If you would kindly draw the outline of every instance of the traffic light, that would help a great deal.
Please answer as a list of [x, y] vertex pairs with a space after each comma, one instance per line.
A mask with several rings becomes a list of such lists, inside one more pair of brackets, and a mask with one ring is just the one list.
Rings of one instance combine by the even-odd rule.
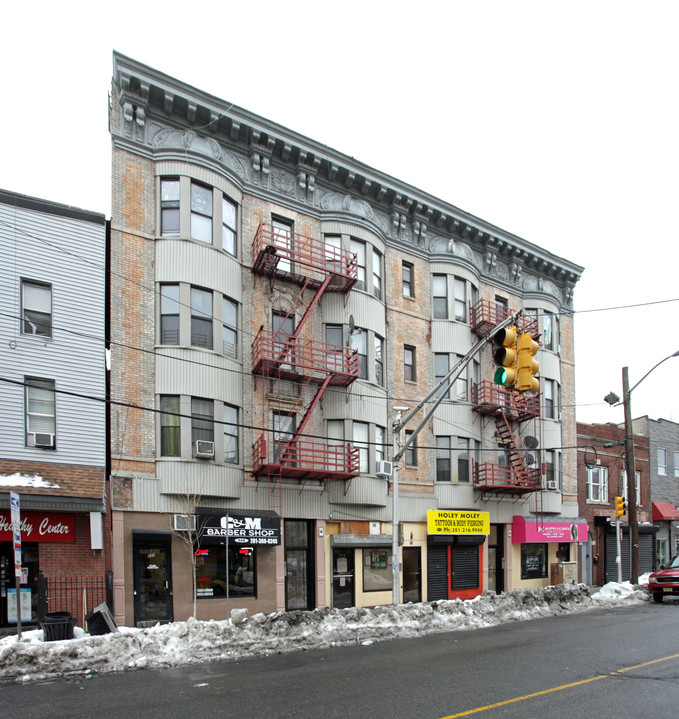
[[518, 337], [517, 381], [517, 387], [520, 392], [528, 391], [536, 394], [539, 390], [539, 381], [535, 376], [539, 370], [539, 363], [533, 357], [539, 349], [539, 345], [529, 333], [523, 333]]
[[494, 382], [506, 388], [510, 388], [515, 385], [517, 376], [516, 327], [511, 326], [496, 333], [493, 337], [494, 352], [493, 359], [498, 368], [495, 372], [494, 377]]
[[615, 502], [616, 518], [622, 516], [626, 513], [626, 501], [624, 497], [620, 496], [615, 496]]

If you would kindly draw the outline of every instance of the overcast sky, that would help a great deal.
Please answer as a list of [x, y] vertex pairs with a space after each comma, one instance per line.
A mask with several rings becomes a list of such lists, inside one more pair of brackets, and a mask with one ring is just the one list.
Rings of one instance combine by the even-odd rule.
[[[484, 2], [400, 2], [224, 2], [220, 3], [118, 2], [104, 6], [66, 1], [10, 5], [3, 10], [2, 81], [0, 188], [110, 214], [110, 142], [106, 118], [114, 50], [323, 143], [585, 267], [575, 291], [577, 420], [588, 422], [622, 422], [622, 408], [612, 409], [601, 399], [611, 390], [622, 396], [621, 368], [628, 365], [631, 385], [679, 346], [674, 320], [679, 311], [677, 225], [676, 216], [679, 158], [678, 29], [679, 2]], [[661, 365], [632, 394], [632, 415], [679, 420], [679, 357]]]

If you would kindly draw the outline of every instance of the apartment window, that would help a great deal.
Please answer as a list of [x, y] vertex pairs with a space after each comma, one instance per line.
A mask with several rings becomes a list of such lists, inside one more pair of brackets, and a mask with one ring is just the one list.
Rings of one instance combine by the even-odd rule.
[[341, 248], [341, 235], [336, 235], [324, 234], [325, 252], [325, 260], [327, 269], [335, 273], [346, 274], [349, 268], [345, 264], [342, 257]]
[[375, 427], [375, 453], [376, 461], [383, 461], [385, 458], [385, 429], [377, 424]]
[[56, 423], [56, 409], [55, 386], [54, 380], [30, 377], [25, 377], [25, 410], [26, 446], [38, 446], [54, 450], [55, 445]]
[[521, 580], [547, 578], [547, 566], [548, 552], [546, 543], [521, 543]]
[[360, 290], [366, 290], [366, 247], [365, 243], [358, 240], [350, 239], [350, 251], [356, 255], [357, 267], [357, 281], [355, 287]]
[[295, 467], [296, 451], [291, 443], [296, 431], [296, 415], [279, 412], [273, 412], [273, 459], [274, 463], [283, 463], [288, 467]]
[[163, 179], [161, 182], [161, 236], [165, 237], [180, 236], [180, 179]]
[[674, 475], [675, 477], [679, 477], [679, 452], [674, 452]]
[[210, 244], [212, 244], [213, 192], [211, 188], [192, 182], [191, 185], [191, 238]]
[[[435, 353], [434, 358], [435, 382], [435, 386], [439, 385], [447, 375], [449, 371], [449, 355], [446, 353]], [[447, 385], [444, 385], [438, 389], [436, 395], [437, 398], [442, 396], [446, 399], [449, 397], [448, 392]]]
[[368, 423], [359, 422], [353, 421], [353, 445], [359, 449], [360, 471], [362, 473], [369, 473], [369, 456], [368, 451], [369, 431], [369, 427]]
[[404, 349], [404, 379], [407, 381], [416, 381], [416, 352], [414, 347], [405, 344]]
[[558, 486], [556, 474], [556, 467], [554, 457], [555, 454], [553, 450], [547, 450], [544, 452], [545, 462], [545, 477], [548, 489], [557, 488]]
[[[405, 460], [407, 466], [417, 466], [418, 462], [416, 440], [414, 440], [407, 448], [405, 454]], [[413, 430], [405, 430], [405, 437], [406, 443], [413, 434]]]
[[340, 471], [345, 470], [348, 460], [348, 455], [344, 449], [344, 420], [327, 420], [328, 453], [327, 466], [328, 471]]
[[237, 357], [238, 337], [238, 308], [237, 303], [223, 296], [222, 309], [223, 335], [223, 354], [232, 357]]
[[[641, 472], [635, 469], [635, 486], [636, 498], [637, 506], [642, 506], [641, 493]], [[623, 495], [627, 500], [628, 496], [628, 490], [627, 475], [626, 470], [622, 470], [622, 491]]]
[[544, 349], [553, 350], [554, 348], [554, 340], [553, 331], [554, 317], [552, 313], [545, 311], [543, 313], [543, 321], [542, 344]]
[[496, 315], [495, 320], [498, 324], [509, 317], [508, 299], [499, 296], [495, 296], [495, 311]]
[[608, 467], [596, 466], [591, 468], [587, 468], [587, 486], [586, 497], [587, 501], [597, 503], [608, 503]]
[[433, 317], [436, 319], [448, 319], [447, 275], [435, 274], [432, 278], [433, 310]]
[[28, 334], [51, 337], [52, 323], [52, 289], [50, 284], [33, 282], [28, 280], [22, 280], [22, 333]]
[[191, 403], [191, 416], [192, 442], [195, 447], [195, 441], [207, 441], [214, 442], [214, 409], [212, 400], [197, 398], [192, 398]]
[[457, 321], [466, 322], [467, 318], [467, 308], [466, 285], [466, 281], [460, 278], [454, 277], [454, 300], [455, 318]]
[[544, 392], [543, 390], [544, 410], [544, 414], [545, 418], [556, 419], [555, 397], [556, 391], [556, 382], [553, 380], [545, 379], [543, 382]]
[[212, 308], [212, 292], [193, 287], [191, 289], [191, 345], [208, 349], [213, 349]]
[[384, 386], [384, 375], [383, 356], [384, 340], [379, 335], [375, 335], [374, 338], [375, 366], [375, 381], [377, 385]]
[[414, 298], [414, 264], [404, 261], [402, 263], [402, 292], [404, 297]]
[[224, 463], [235, 464], [239, 463], [239, 438], [238, 415], [238, 408], [224, 403], [223, 409], [224, 413], [223, 419], [224, 423]]
[[468, 483], [470, 480], [469, 463], [469, 439], [467, 438], [457, 437], [457, 481], [460, 483]]
[[367, 333], [365, 330], [357, 328], [351, 336], [351, 348], [357, 350], [359, 359], [359, 377], [362, 379], [367, 379]]
[[343, 327], [340, 325], [326, 325], [325, 330], [325, 342], [327, 346], [326, 359], [328, 370], [333, 371], [341, 371], [345, 369], [343, 355]]
[[436, 482], [451, 482], [451, 448], [449, 436], [436, 436]]
[[281, 257], [277, 267], [278, 271], [290, 273], [292, 270], [292, 266], [294, 234], [294, 228], [292, 222], [277, 218], [272, 218], [272, 230], [274, 238], [274, 243]]
[[373, 249], [372, 254], [373, 291], [373, 295], [378, 299], [382, 300], [382, 255], [377, 250]]
[[179, 284], [167, 285], [161, 285], [160, 292], [161, 297], [160, 308], [160, 343], [164, 345], [179, 345], [179, 330], [180, 324], [179, 307]]
[[[467, 365], [461, 371], [455, 383], [455, 397], [457, 401], [468, 401], [468, 384]], [[457, 362], [463, 358], [459, 356], [456, 356]]]
[[164, 395], [160, 397], [160, 452], [161, 456], [170, 456], [179, 457], [181, 454], [180, 404], [180, 400], [179, 396], [173, 395]]
[[665, 448], [657, 447], [657, 455], [658, 475], [667, 475], [667, 452]]
[[227, 198], [223, 197], [222, 200], [222, 249], [233, 256], [237, 256], [237, 205]]
[[284, 358], [291, 361], [280, 365], [281, 369], [292, 370], [295, 359], [295, 354], [294, 350], [295, 340], [294, 334], [295, 328], [295, 319], [294, 315], [280, 312], [274, 310], [272, 313], [272, 330], [276, 341], [273, 348], [276, 356], [280, 359]]

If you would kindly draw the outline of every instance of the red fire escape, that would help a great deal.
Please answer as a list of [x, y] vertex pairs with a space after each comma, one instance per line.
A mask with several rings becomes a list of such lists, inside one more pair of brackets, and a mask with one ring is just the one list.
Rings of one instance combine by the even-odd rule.
[[[296, 308], [300, 308], [302, 315], [292, 333], [276, 332], [261, 327], [254, 341], [252, 351], [252, 374], [275, 380], [289, 380], [312, 389], [312, 395], [298, 424], [291, 422], [298, 412], [291, 412], [282, 422], [282, 427], [294, 427], [294, 431], [264, 432], [256, 439], [253, 448], [253, 474], [269, 483], [270, 509], [275, 508], [281, 480], [347, 480], [359, 475], [359, 449], [343, 443], [333, 444], [304, 435], [309, 421], [328, 386], [348, 386], [359, 377], [359, 358], [356, 350], [313, 340], [302, 340], [302, 331], [325, 292], [348, 293], [357, 280], [357, 263], [355, 255], [339, 248], [327, 245], [321, 240], [290, 232], [283, 233], [266, 224], [260, 224], [253, 243], [253, 272], [274, 281], [285, 280], [299, 286], [299, 294], [288, 311], [288, 317], [294, 316]], [[308, 303], [303, 309], [305, 296]]]
[[[535, 450], [538, 445], [540, 410], [539, 396], [501, 387], [492, 382], [484, 380], [473, 387], [472, 396], [473, 411], [493, 418], [496, 428], [495, 435], [507, 461], [503, 463], [483, 462], [474, 465], [473, 482], [475, 488], [484, 492], [506, 493], [518, 495], [542, 490], [541, 471], [525, 448]], [[499, 323], [508, 318], [512, 313], [508, 308], [482, 299], [470, 309], [472, 331], [481, 336], [486, 334]], [[517, 321], [517, 331], [531, 334], [537, 341], [538, 331], [537, 317], [522, 314]], [[521, 438], [524, 434], [523, 449]], [[526, 430], [530, 430], [531, 434], [525, 434]]]

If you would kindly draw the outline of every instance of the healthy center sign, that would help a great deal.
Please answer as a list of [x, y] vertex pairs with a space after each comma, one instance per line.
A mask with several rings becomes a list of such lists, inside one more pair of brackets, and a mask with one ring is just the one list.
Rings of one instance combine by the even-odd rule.
[[433, 535], [488, 535], [490, 531], [489, 512], [457, 510], [429, 510], [427, 516], [428, 534]]

